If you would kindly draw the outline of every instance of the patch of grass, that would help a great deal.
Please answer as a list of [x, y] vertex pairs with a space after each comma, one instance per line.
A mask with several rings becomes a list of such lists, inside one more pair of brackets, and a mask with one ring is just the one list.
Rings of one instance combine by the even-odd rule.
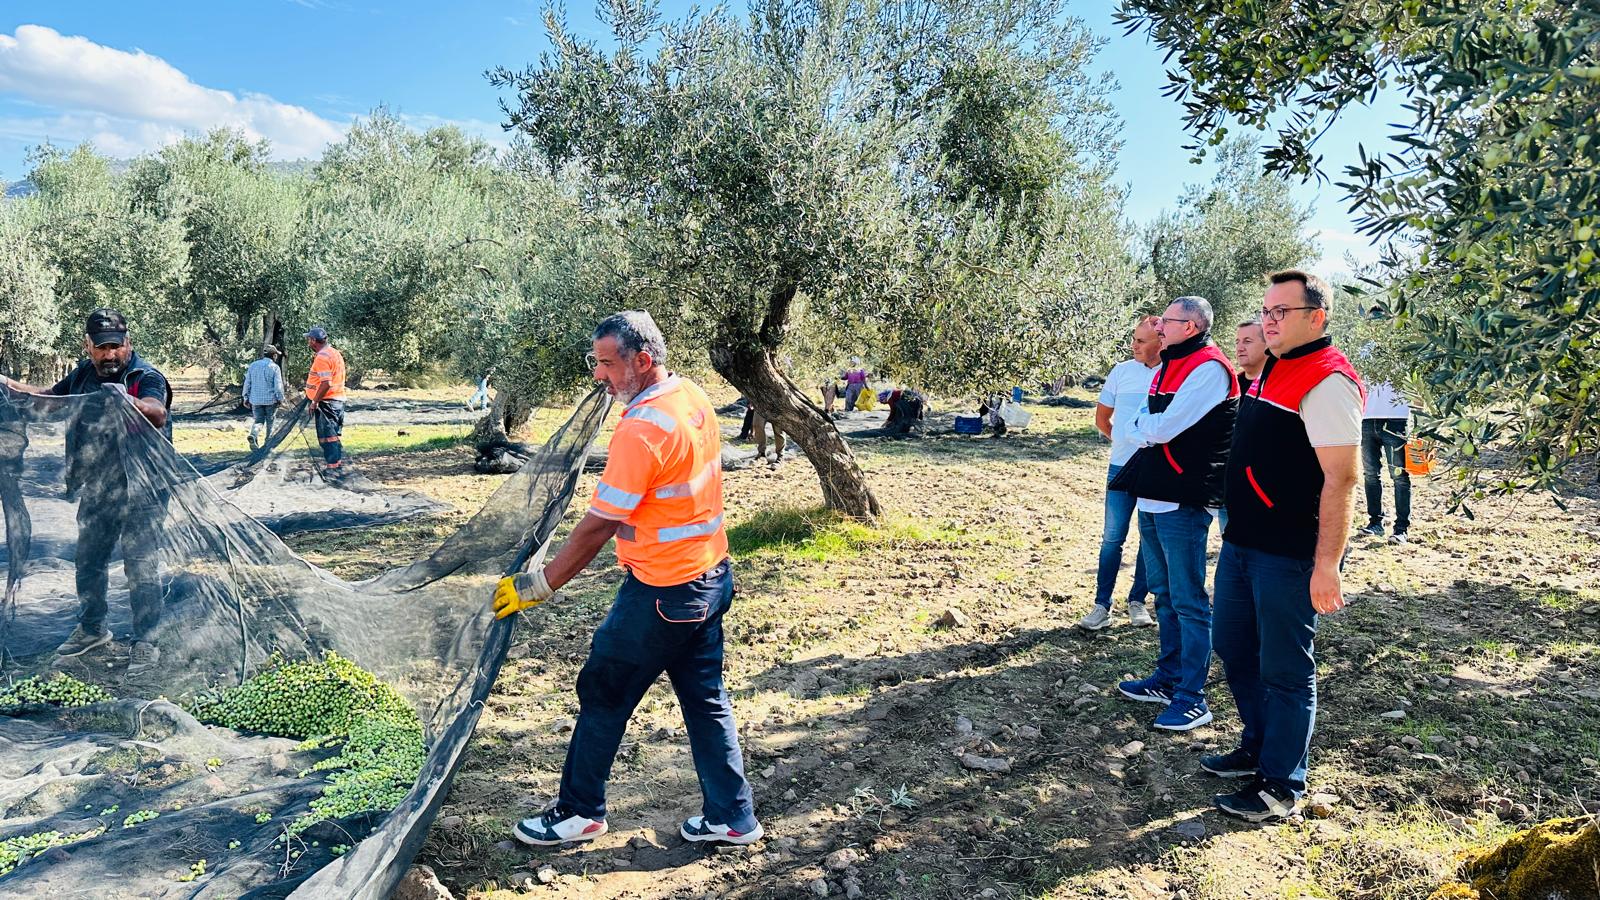
[[1536, 603], [1546, 608], [1562, 612], [1574, 612], [1595, 601], [1594, 596], [1583, 591], [1576, 591], [1564, 588], [1553, 588], [1537, 594], [1533, 598]]
[[1475, 648], [1483, 658], [1493, 660], [1512, 661], [1518, 658], [1517, 646], [1492, 639], [1480, 639], [1473, 644]]
[[1450, 827], [1436, 810], [1421, 804], [1389, 816], [1375, 817], [1333, 837], [1318, 836], [1315, 825], [1279, 826], [1270, 838], [1261, 842], [1230, 835], [1200, 847], [1175, 849], [1172, 858], [1184, 886], [1198, 898], [1235, 897], [1243, 872], [1272, 871], [1278, 859], [1297, 860], [1304, 870], [1280, 875], [1276, 895], [1309, 898], [1359, 897], [1386, 900], [1424, 897], [1455, 874], [1462, 851], [1499, 843], [1511, 830], [1492, 818], [1476, 820], [1463, 830]]
[[[343, 433], [343, 445], [347, 453], [407, 452], [442, 449], [462, 444], [470, 434], [470, 427], [460, 424], [423, 424], [406, 426], [384, 425], [348, 425]], [[233, 431], [190, 429], [177, 429], [174, 435], [174, 443], [180, 453], [204, 457], [243, 458], [249, 451], [246, 440], [248, 424], [236, 425]], [[296, 435], [292, 435], [284, 441], [283, 449], [292, 453], [300, 443]]]
[[759, 511], [749, 519], [729, 529], [730, 550], [736, 557], [763, 554], [821, 562], [855, 557], [872, 550], [935, 544], [965, 544], [970, 538], [957, 531], [902, 517], [889, 517], [875, 527], [848, 518], [822, 507], [800, 508], [786, 507]]

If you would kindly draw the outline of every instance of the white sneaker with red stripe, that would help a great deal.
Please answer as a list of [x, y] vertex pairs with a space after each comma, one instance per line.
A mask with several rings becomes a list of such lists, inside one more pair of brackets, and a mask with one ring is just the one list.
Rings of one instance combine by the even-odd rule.
[[608, 824], [603, 820], [595, 820], [570, 813], [558, 806], [553, 806], [538, 817], [523, 819], [514, 827], [513, 836], [522, 843], [535, 846], [553, 846], [571, 842], [579, 842], [591, 840], [606, 833]]
[[733, 831], [728, 826], [708, 823], [703, 816], [694, 816], [684, 821], [680, 827], [680, 834], [687, 841], [696, 842], [715, 841], [740, 845], [752, 844], [764, 837], [764, 828], [758, 823], [753, 830], [746, 832]]

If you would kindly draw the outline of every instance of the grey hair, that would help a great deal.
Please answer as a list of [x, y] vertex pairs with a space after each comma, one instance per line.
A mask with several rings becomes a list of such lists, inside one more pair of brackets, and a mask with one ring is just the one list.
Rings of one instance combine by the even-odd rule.
[[1197, 296], [1183, 296], [1173, 299], [1172, 303], [1179, 306], [1201, 331], [1209, 331], [1213, 322], [1213, 310], [1211, 304], [1205, 298]]
[[598, 341], [606, 337], [614, 337], [622, 354], [630, 356], [641, 351], [648, 352], [656, 365], [666, 365], [667, 351], [664, 337], [649, 313], [642, 310], [628, 310], [611, 315], [598, 324], [593, 333], [592, 340]]

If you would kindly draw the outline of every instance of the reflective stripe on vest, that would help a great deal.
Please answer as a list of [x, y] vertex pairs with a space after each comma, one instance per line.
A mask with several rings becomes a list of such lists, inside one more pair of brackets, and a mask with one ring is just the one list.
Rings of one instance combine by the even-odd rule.
[[[722, 470], [720, 458], [710, 462], [689, 481], [657, 488], [653, 495], [658, 499], [666, 499], [692, 496], [703, 488], [712, 477]], [[604, 497], [609, 502], [616, 502]]]
[[601, 481], [598, 486], [597, 493], [598, 498], [620, 509], [630, 511], [638, 507], [643, 499], [642, 495], [627, 492]]
[[618, 540], [644, 544], [653, 543], [657, 544], [668, 543], [715, 534], [722, 525], [724, 516], [719, 515], [708, 521], [658, 529], [652, 537], [650, 528], [642, 529], [644, 537], [640, 537], [641, 529], [633, 525], [625, 524], [619, 526], [616, 536]]
[[624, 418], [637, 418], [655, 425], [670, 434], [676, 429], [677, 423], [670, 414], [654, 407], [642, 406], [636, 406], [625, 414]]

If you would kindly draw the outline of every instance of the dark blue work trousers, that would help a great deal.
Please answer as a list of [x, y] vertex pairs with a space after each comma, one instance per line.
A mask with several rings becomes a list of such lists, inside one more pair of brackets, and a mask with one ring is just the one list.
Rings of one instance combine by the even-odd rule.
[[703, 798], [702, 813], [708, 822], [746, 833], [756, 827], [751, 788], [746, 779], [730, 699], [723, 683], [724, 637], [722, 620], [731, 605], [734, 587], [730, 562], [724, 561], [689, 583], [665, 588], [647, 585], [630, 574], [621, 587], [608, 615], [594, 634], [590, 654], [576, 681], [580, 710], [563, 769], [559, 801], [568, 811], [593, 819], [606, 818], [606, 784], [628, 720], [645, 693], [665, 671], [680, 703]]

